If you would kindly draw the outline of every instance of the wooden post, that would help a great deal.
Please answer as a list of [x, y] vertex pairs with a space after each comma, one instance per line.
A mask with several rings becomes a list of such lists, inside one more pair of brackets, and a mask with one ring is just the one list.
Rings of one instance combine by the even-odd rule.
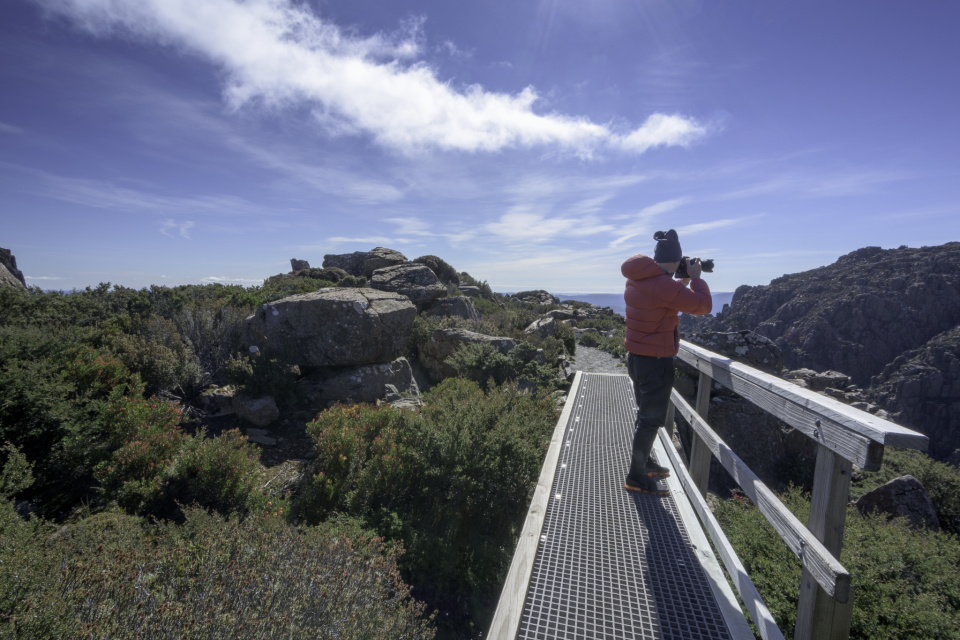
[[[701, 495], [705, 496], [707, 492], [711, 459], [712, 455], [710, 449], [702, 440], [695, 429], [692, 432], [689, 465], [690, 474]], [[713, 381], [709, 375], [701, 371], [699, 377], [698, 390], [696, 402], [696, 412], [705, 419], [708, 415], [711, 389]]]
[[[808, 529], [837, 560], [842, 546], [852, 467], [851, 462], [820, 444], [818, 448]], [[838, 602], [824, 592], [805, 568], [802, 573], [797, 619], [794, 636], [795, 640], [845, 640], [849, 637], [853, 603], [853, 595], [848, 596], [846, 603]]]

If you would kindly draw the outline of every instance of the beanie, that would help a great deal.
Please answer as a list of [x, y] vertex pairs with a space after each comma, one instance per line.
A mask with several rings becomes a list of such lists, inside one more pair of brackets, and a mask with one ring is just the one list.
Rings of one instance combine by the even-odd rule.
[[659, 263], [668, 263], [681, 261], [682, 257], [682, 252], [677, 234], [675, 230], [671, 229], [667, 232], [659, 231], [654, 234], [654, 238], [657, 242], [655, 251], [654, 260]]

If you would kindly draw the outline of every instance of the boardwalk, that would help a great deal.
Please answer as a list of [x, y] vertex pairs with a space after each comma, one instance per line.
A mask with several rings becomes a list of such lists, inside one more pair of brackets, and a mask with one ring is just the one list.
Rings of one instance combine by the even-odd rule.
[[[645, 638], [688, 640], [703, 638], [754, 638], [675, 477], [667, 481], [672, 496], [665, 498], [627, 492], [621, 486], [629, 460], [635, 406], [630, 382], [626, 375], [580, 373], [554, 438], [544, 473], [551, 475], [547, 483], [542, 475], [539, 491], [546, 495], [535, 497], [528, 523], [534, 518], [542, 519], [538, 540], [521, 540], [491, 631], [493, 638], [545, 639], [550, 638], [614, 639]], [[660, 441], [653, 452], [660, 464], [670, 465]]]

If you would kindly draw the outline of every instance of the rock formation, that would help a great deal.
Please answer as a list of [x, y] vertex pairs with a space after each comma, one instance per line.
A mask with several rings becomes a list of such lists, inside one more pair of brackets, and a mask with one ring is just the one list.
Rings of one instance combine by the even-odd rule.
[[309, 375], [300, 380], [298, 384], [305, 392], [312, 406], [323, 408], [337, 402], [357, 402], [374, 403], [389, 396], [391, 392], [400, 396], [419, 398], [419, 390], [409, 363], [405, 358], [399, 358], [391, 362], [319, 371]]
[[474, 321], [478, 321], [482, 318], [470, 298], [465, 296], [459, 296], [457, 297], [445, 297], [437, 299], [427, 311], [427, 314], [436, 317], [458, 317]]
[[430, 339], [421, 346], [419, 358], [422, 366], [433, 381], [439, 381], [447, 377], [452, 377], [456, 375], [456, 370], [445, 361], [462, 345], [472, 343], [488, 343], [502, 353], [507, 353], [516, 347], [516, 341], [510, 338], [489, 336], [461, 329], [437, 329], [432, 332]]
[[892, 480], [880, 487], [866, 494], [856, 501], [856, 507], [862, 513], [867, 514], [876, 511], [886, 514], [891, 517], [905, 517], [913, 528], [925, 528], [938, 532], [940, 525], [934, 507], [923, 485], [913, 476], [907, 475]]
[[381, 247], [377, 247], [367, 253], [364, 262], [364, 271], [362, 275], [371, 278], [376, 270], [402, 264], [408, 262], [406, 257], [401, 253], [391, 249]]
[[537, 305], [541, 305], [560, 304], [560, 300], [545, 290], [533, 290], [529, 291], [524, 291], [513, 294], [510, 296], [521, 302]]
[[408, 263], [393, 265], [379, 268], [372, 272], [370, 287], [380, 290], [399, 293], [407, 297], [416, 305], [418, 310], [422, 310], [430, 305], [435, 300], [446, 295], [447, 290], [430, 268], [421, 264]]
[[417, 309], [404, 295], [373, 289], [337, 288], [288, 297], [265, 305], [244, 322], [242, 337], [244, 344], [251, 350], [276, 355], [289, 364], [305, 367], [346, 366], [391, 362], [402, 355]]
[[886, 250], [871, 246], [840, 257], [833, 265], [777, 278], [768, 285], [738, 288], [730, 305], [714, 318], [681, 317], [681, 330], [735, 331], [749, 329], [770, 339], [781, 349], [786, 366], [792, 369], [832, 370], [850, 377], [851, 386], [838, 390], [847, 402], [880, 405], [894, 421], [924, 433], [931, 439], [930, 454], [944, 460], [960, 447], [960, 389], [957, 385], [960, 362], [960, 242], [951, 242], [940, 246]]
[[16, 259], [8, 249], [0, 248], [0, 286], [26, 287], [25, 279], [21, 271], [17, 268]]

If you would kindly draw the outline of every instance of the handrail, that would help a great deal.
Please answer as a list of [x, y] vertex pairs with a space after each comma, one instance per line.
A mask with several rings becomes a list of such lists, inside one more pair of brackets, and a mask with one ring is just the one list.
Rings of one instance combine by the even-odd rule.
[[927, 450], [928, 440], [926, 436], [840, 402], [835, 399], [803, 388], [685, 341], [681, 341], [679, 355], [680, 359], [736, 393], [749, 400], [829, 449], [867, 470], [877, 470], [881, 465], [884, 445], [923, 450]]
[[790, 548], [802, 561], [825, 591], [840, 602], [846, 602], [849, 596], [850, 574], [792, 513], [758, 477], [709, 426], [703, 418], [695, 413], [692, 408], [675, 389], [671, 400], [676, 404], [677, 410], [693, 427], [697, 434], [707, 445], [713, 456], [717, 458]]
[[[826, 639], [841, 640], [848, 637], [853, 601], [850, 590], [850, 576], [837, 559], [840, 553], [849, 492], [851, 463], [873, 471], [881, 466], [885, 445], [926, 450], [929, 438], [916, 432], [702, 348], [682, 340], [678, 357], [700, 371], [696, 411], [675, 389], [672, 393], [667, 423], [671, 427], [673, 414], [678, 411], [691, 426], [694, 436], [689, 457], [690, 481], [705, 496], [707, 488], [710, 454], [718, 459], [802, 562], [803, 570], [794, 640]], [[714, 380], [817, 441], [818, 449], [809, 523], [806, 527], [793, 515], [709, 426], [706, 420]], [[708, 519], [701, 518], [705, 527], [710, 530]]]

